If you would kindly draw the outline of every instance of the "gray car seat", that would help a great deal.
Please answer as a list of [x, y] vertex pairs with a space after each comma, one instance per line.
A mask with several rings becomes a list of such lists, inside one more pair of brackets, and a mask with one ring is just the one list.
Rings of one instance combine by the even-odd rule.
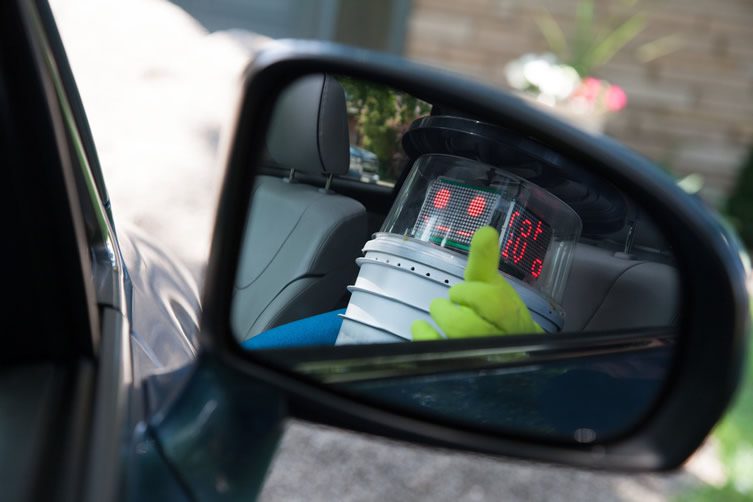
[[[334, 193], [328, 189], [333, 175], [347, 173], [349, 166], [349, 142], [345, 96], [343, 88], [334, 78], [324, 75], [312, 75], [295, 82], [281, 96], [271, 121], [267, 143], [270, 156], [277, 164], [291, 171], [287, 179], [260, 175], [255, 183], [236, 281], [232, 313], [232, 322], [237, 337], [244, 340], [275, 326], [337, 308], [357, 272], [355, 261], [367, 236], [367, 218], [364, 206], [355, 200]], [[326, 189], [295, 182], [295, 173], [320, 174], [327, 176]]]
[[654, 327], [667, 327], [675, 325], [679, 316], [680, 283], [676, 268], [672, 265], [633, 258], [629, 256], [584, 244], [577, 244], [573, 262], [562, 305], [566, 313], [564, 330], [569, 332]]

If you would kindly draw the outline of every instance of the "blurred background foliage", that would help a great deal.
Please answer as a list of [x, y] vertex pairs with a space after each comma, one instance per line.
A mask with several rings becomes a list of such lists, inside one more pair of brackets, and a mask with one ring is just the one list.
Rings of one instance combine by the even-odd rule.
[[400, 138], [414, 120], [430, 112], [430, 105], [410, 95], [391, 88], [348, 77], [338, 77], [346, 92], [348, 111], [351, 124], [351, 144], [372, 152], [376, 155], [379, 161], [379, 176], [382, 181], [394, 181], [399, 174], [403, 156]]
[[[582, 78], [592, 75], [597, 68], [609, 62], [619, 52], [647, 28], [649, 21], [649, 11], [636, 0], [624, 0], [602, 5], [598, 11], [594, 0], [579, 0], [575, 7], [575, 26], [571, 37], [566, 36], [566, 32], [549, 9], [543, 8], [535, 20], [550, 49], [560, 61], [573, 67]], [[681, 34], [672, 33], [642, 44], [634, 49], [637, 60], [646, 63], [679, 50], [685, 44]]]

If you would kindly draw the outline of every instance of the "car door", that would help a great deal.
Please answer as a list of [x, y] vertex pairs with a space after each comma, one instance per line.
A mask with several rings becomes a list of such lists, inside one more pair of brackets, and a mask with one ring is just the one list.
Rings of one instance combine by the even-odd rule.
[[6, 321], [0, 386], [3, 414], [1, 447], [3, 496], [15, 500], [61, 499], [66, 500], [103, 500], [111, 498], [121, 480], [119, 460], [130, 410], [131, 368], [123, 265], [107, 209], [108, 200], [82, 108], [47, 5], [42, 2], [3, 2], [1, 20], [0, 99], [2, 142], [6, 183], [2, 183], [6, 263], [4, 317]]

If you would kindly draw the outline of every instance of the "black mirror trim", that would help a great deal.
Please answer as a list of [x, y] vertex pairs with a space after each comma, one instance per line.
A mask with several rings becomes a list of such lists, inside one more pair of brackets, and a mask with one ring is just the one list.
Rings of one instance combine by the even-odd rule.
[[[287, 393], [292, 412], [302, 418], [361, 431], [426, 444], [596, 468], [640, 470], [673, 468], [681, 464], [700, 444], [730, 402], [741, 373], [748, 319], [748, 301], [738, 256], [725, 241], [713, 216], [696, 200], [686, 194], [647, 160], [608, 138], [591, 136], [526, 105], [521, 100], [492, 88], [394, 57], [318, 42], [275, 42], [272, 48], [257, 55], [247, 72], [233, 138], [226, 152], [227, 170], [218, 212], [204, 294], [201, 344], [207, 355], [251, 378], [267, 383]], [[399, 88], [432, 102], [464, 109], [483, 120], [516, 128], [600, 169], [599, 173], [647, 207], [675, 247], [683, 283], [683, 314], [680, 320], [676, 356], [660, 399], [640, 423], [616, 441], [595, 445], [564, 445], [542, 440], [535, 442], [515, 436], [495, 436], [437, 421], [433, 423], [371, 405], [274, 367], [248, 351], [242, 350], [233, 337], [229, 321], [235, 272], [254, 175], [252, 167], [263, 151], [261, 136], [250, 132], [264, 130], [280, 90], [295, 79], [313, 71], [344, 74]]]

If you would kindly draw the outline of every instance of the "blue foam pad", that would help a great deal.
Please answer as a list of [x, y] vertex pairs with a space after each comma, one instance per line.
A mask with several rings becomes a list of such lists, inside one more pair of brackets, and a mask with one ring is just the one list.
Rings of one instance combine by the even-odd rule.
[[345, 309], [339, 309], [278, 326], [255, 336], [243, 342], [242, 347], [252, 350], [322, 345], [334, 346], [343, 320], [337, 315], [344, 314]]

